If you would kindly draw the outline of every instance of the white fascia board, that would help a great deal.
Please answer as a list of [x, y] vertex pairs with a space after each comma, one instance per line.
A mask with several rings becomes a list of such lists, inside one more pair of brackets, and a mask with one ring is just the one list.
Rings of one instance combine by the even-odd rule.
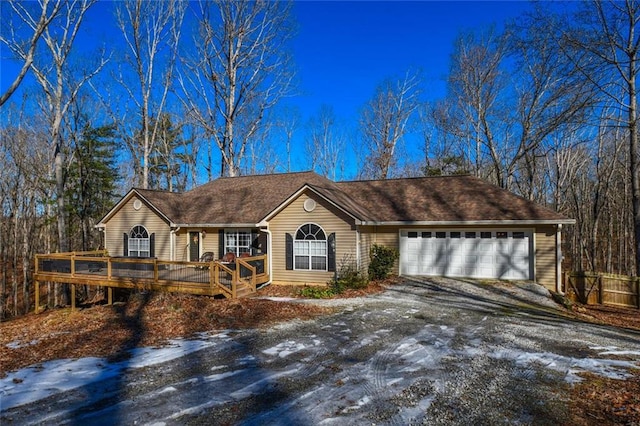
[[309, 190], [330, 204], [354, 219], [356, 223], [360, 222], [359, 219], [339, 205], [334, 202], [318, 192], [311, 187], [307, 183], [297, 191], [289, 197], [277, 207], [273, 210], [264, 218], [259, 222], [259, 225], [267, 226], [269, 220], [270, 220], [287, 206], [294, 200], [304, 193], [305, 190]]
[[547, 225], [570, 224], [574, 224], [577, 222], [573, 219], [564, 219], [562, 220], [489, 220], [467, 221], [364, 221], [359, 224], [363, 226], [446, 226], [502, 226]]

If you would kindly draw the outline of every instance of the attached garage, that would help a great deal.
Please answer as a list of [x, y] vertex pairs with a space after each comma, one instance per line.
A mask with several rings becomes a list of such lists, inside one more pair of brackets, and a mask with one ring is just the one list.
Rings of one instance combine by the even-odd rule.
[[524, 280], [533, 279], [533, 231], [508, 229], [401, 229], [400, 234], [400, 273], [404, 275], [423, 275], [482, 278], [519, 279]]

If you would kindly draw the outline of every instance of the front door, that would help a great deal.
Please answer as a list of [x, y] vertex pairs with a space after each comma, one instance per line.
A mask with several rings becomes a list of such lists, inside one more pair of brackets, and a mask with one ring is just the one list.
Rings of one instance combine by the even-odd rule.
[[189, 261], [198, 261], [200, 257], [199, 242], [199, 232], [189, 232]]

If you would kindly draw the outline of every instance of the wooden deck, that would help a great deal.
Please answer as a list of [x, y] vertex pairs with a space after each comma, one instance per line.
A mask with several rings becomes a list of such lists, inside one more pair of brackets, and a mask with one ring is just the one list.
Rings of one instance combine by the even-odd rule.
[[[212, 296], [221, 295], [228, 298], [239, 298], [255, 292], [257, 285], [269, 282], [268, 267], [268, 259], [266, 255], [238, 258], [232, 263], [225, 263], [214, 261], [206, 263], [194, 262], [166, 261], [150, 258], [110, 257], [101, 251], [93, 251], [36, 255], [34, 277], [36, 293], [35, 307], [37, 313], [39, 301], [39, 288], [41, 282], [54, 282], [71, 284], [73, 294], [77, 285], [103, 286], [108, 288], [109, 303], [112, 302], [112, 288], [134, 288], [155, 291], [160, 291]], [[75, 298], [72, 294], [72, 308], [75, 304]]]

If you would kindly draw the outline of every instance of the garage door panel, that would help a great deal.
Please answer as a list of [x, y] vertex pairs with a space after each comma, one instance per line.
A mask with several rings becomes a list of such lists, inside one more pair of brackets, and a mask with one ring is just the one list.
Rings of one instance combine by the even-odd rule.
[[[438, 275], [486, 278], [529, 279], [531, 274], [530, 266], [532, 261], [530, 244], [531, 232], [516, 231], [517, 238], [513, 238], [514, 231], [494, 230], [490, 232], [486, 230], [462, 231], [444, 231], [431, 229], [423, 232], [417, 231], [418, 238], [408, 238], [408, 232], [401, 232], [401, 257], [400, 261], [402, 273], [408, 275]], [[431, 238], [422, 237], [430, 234]], [[435, 238], [437, 235], [445, 238]], [[455, 232], [453, 239], [451, 232]]]

